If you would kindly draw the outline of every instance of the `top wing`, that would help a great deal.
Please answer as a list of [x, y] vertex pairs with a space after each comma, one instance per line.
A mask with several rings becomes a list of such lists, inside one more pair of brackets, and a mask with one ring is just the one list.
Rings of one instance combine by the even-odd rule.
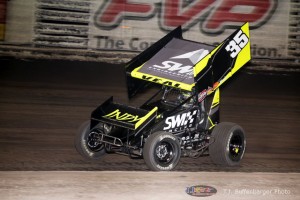
[[148, 61], [139, 67], [134, 70], [131, 74], [133, 77], [161, 84], [175, 87], [190, 91], [194, 86], [194, 66], [214, 48], [208, 45], [194, 42], [176, 38], [174, 38], [156, 54]]
[[152, 82], [185, 90], [190, 91], [194, 88], [198, 92], [208, 88], [212, 88], [216, 89], [251, 59], [250, 50], [250, 46], [249, 23], [245, 23], [241, 28], [237, 30], [220, 44], [216, 47], [205, 44], [182, 39], [182, 32], [180, 27], [172, 31], [149, 48], [136, 57], [126, 66], [127, 82], [129, 98], [134, 96], [137, 91]]

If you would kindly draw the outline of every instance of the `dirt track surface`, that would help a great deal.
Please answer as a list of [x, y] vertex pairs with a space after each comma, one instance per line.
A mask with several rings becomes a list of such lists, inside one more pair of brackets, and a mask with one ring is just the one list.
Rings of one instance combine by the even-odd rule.
[[[85, 121], [89, 119], [90, 114], [95, 108], [109, 97], [114, 96], [115, 101], [138, 106], [145, 100], [146, 92], [129, 103], [127, 99], [123, 65], [112, 65], [101, 63], [93, 63], [62, 61], [40, 61], [36, 60], [22, 61], [3, 59], [1, 61], [0, 74], [0, 170], [86, 170], [141, 171], [148, 170], [142, 159], [131, 159], [123, 155], [110, 154], [97, 161], [86, 161], [76, 151], [73, 144], [74, 136], [79, 126]], [[247, 136], [247, 150], [241, 166], [232, 168], [224, 168], [214, 165], [208, 156], [197, 159], [182, 158], [175, 171], [217, 171], [252, 172], [300, 172], [300, 97], [299, 92], [300, 74], [290, 74], [286, 75], [257, 73], [247, 70], [242, 70], [237, 76], [233, 77], [225, 87], [221, 88], [221, 121], [228, 121], [238, 123], [245, 129]]]
[[[0, 172], [1, 179], [0, 182], [0, 195], [7, 200], [52, 200], [62, 199], [66, 200], [83, 199], [101, 199], [144, 200], [193, 200], [198, 198], [186, 193], [187, 188], [194, 186], [210, 186], [217, 190], [212, 196], [199, 198], [206, 198], [210, 200], [254, 200], [295, 200], [300, 198], [299, 184], [300, 175], [292, 173], [287, 174], [277, 173], [253, 173], [219, 172], [125, 172], [111, 172], [104, 171], [98, 172], [50, 171], [46, 171], [25, 172], [18, 171], [14, 172]], [[202, 194], [198, 188], [198, 194]]]

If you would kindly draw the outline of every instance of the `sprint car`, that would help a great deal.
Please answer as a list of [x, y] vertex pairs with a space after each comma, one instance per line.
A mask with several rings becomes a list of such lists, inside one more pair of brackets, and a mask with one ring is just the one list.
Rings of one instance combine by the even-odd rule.
[[77, 150], [84, 158], [93, 159], [98, 159], [107, 153], [119, 153], [128, 155], [132, 158], [143, 158], [149, 169], [155, 171], [164, 171], [173, 170], [177, 165], [181, 156], [197, 158], [208, 154], [216, 165], [234, 166], [239, 164], [245, 152], [246, 140], [243, 128], [237, 124], [229, 122], [220, 122], [219, 116], [220, 96], [220, 87], [234, 74], [251, 59], [250, 48], [249, 24], [246, 23], [217, 46], [213, 46], [201, 43], [183, 39], [181, 27], [176, 28], [126, 64], [125, 69], [128, 97], [132, 98], [152, 85], [158, 86], [153, 95], [142, 105], [134, 107], [115, 102], [111, 96], [91, 113], [91, 118], [80, 127], [75, 137], [75, 146]]

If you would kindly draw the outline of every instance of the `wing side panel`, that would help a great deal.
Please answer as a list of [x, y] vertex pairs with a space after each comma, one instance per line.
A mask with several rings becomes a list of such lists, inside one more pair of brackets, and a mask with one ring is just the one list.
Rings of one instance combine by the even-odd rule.
[[226, 81], [230, 77], [249, 61], [251, 58], [250, 44], [249, 23], [245, 23], [241, 28], [237, 30], [213, 50], [209, 54], [196, 64], [194, 71], [194, 75], [196, 86], [196, 91], [200, 92], [205, 89], [210, 88], [216, 89]]

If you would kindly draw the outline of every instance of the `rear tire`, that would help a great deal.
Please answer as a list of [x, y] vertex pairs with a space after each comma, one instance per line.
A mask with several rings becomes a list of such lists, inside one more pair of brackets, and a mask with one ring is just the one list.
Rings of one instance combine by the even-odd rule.
[[246, 140], [244, 131], [239, 125], [232, 123], [226, 122], [222, 122], [214, 128], [211, 136], [210, 143], [213, 143], [209, 147], [209, 153], [212, 160], [215, 164], [226, 166], [234, 166], [238, 165], [243, 157], [245, 150], [246, 144]]
[[156, 171], [169, 171], [175, 168], [179, 161], [181, 154], [181, 150], [179, 142], [177, 138], [172, 134], [166, 132], [160, 131], [149, 136], [146, 141], [145, 145], [143, 149], [143, 156], [146, 164], [151, 170]]
[[91, 160], [96, 160], [101, 158], [106, 152], [105, 147], [102, 143], [98, 143], [96, 140], [97, 138], [97, 134], [95, 130], [99, 131], [104, 133], [103, 127], [103, 123], [96, 126], [93, 130], [90, 130], [90, 122], [88, 121], [81, 125], [75, 137], [75, 147], [79, 154], [85, 158]]

